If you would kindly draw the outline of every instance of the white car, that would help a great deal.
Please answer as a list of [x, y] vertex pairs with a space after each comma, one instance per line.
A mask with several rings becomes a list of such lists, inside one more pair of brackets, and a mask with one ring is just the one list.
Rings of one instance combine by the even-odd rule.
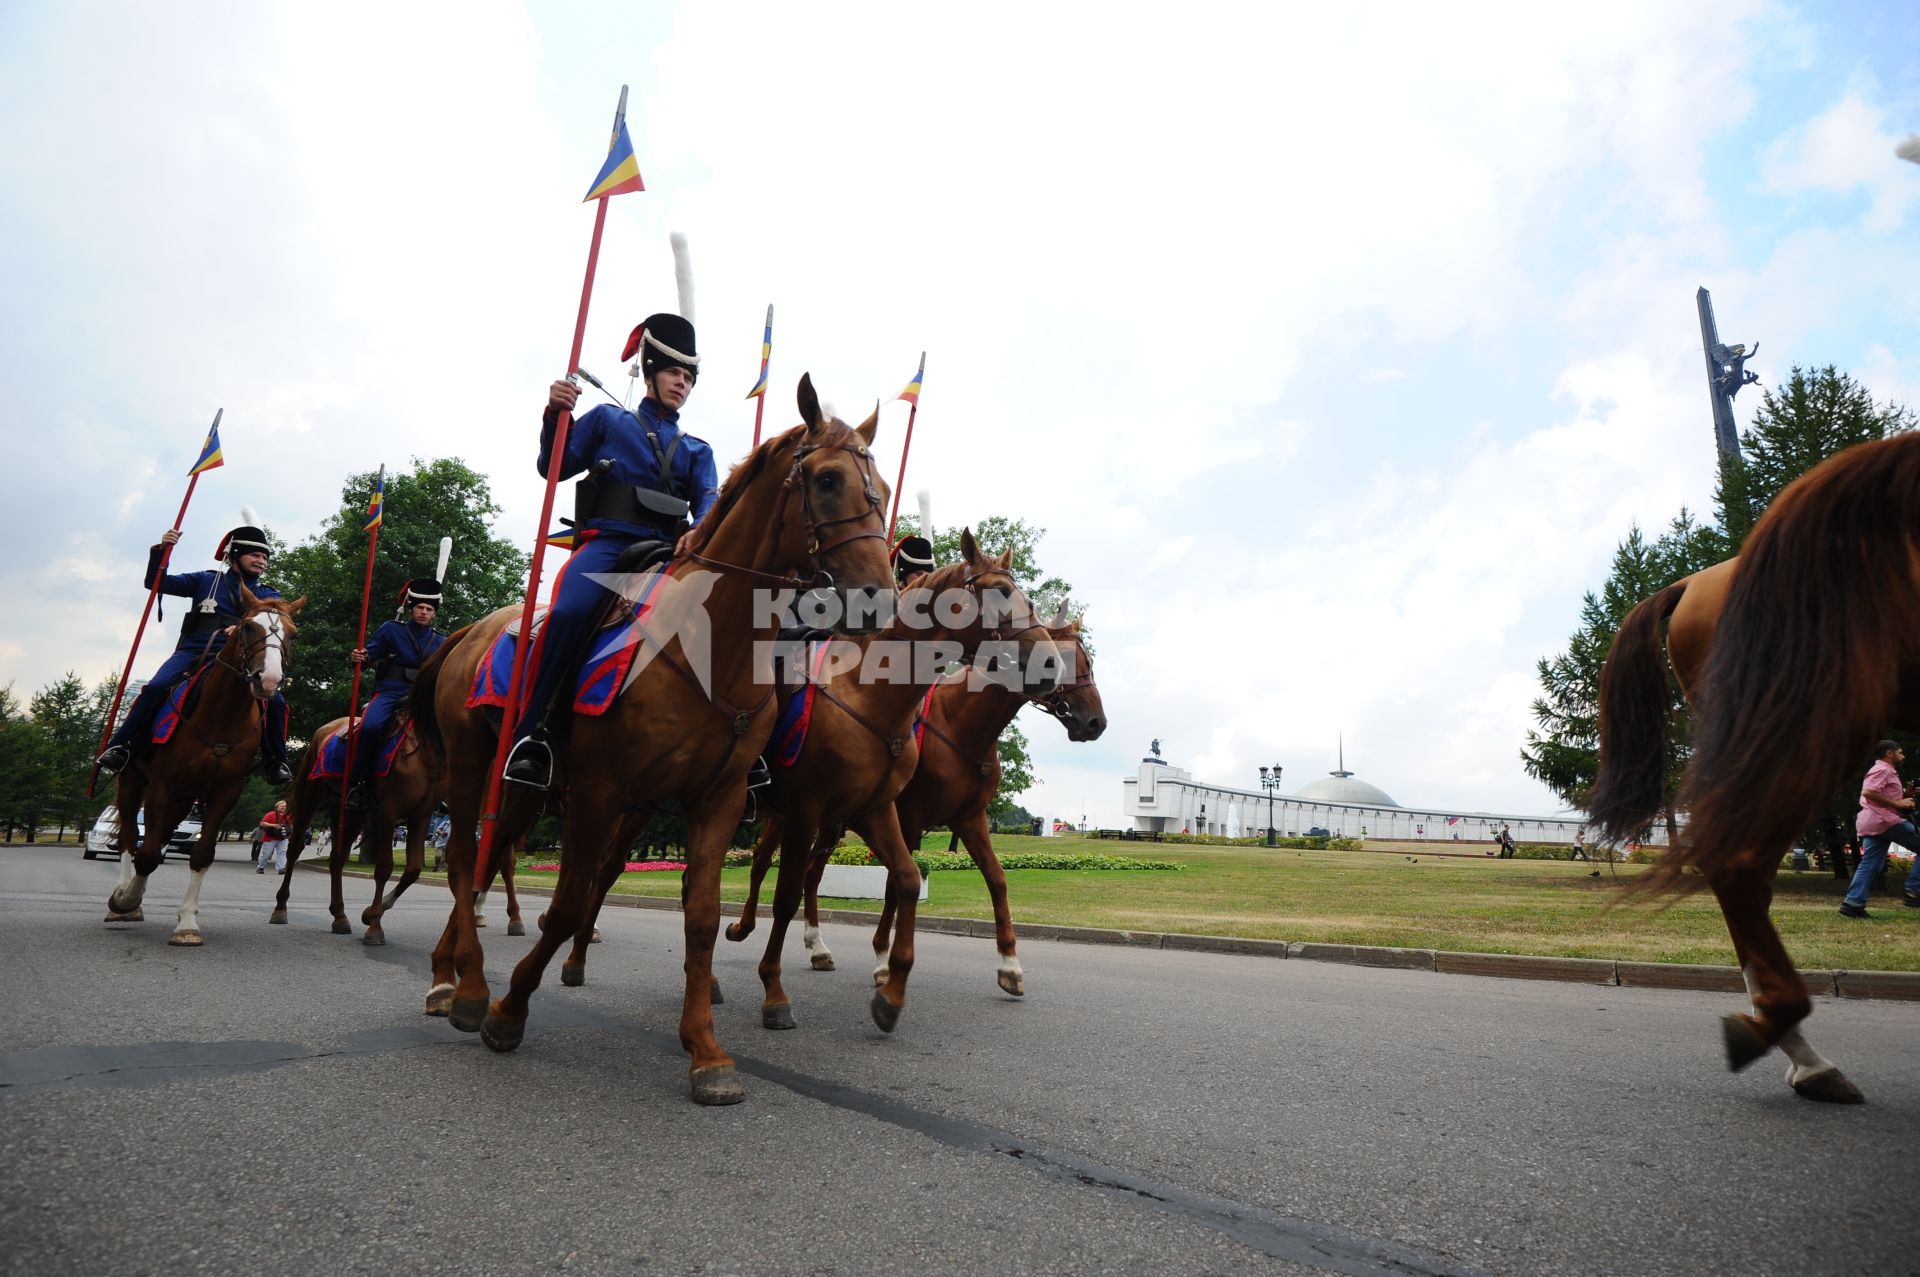
[[[101, 813], [87, 833], [83, 845], [83, 859], [93, 859], [102, 856], [116, 860], [119, 854], [114, 845], [118, 824], [118, 808], [110, 806]], [[188, 856], [201, 835], [202, 825], [196, 815], [190, 813], [181, 823], [169, 840], [163, 855]], [[137, 816], [139, 830], [144, 835], [144, 809]]]

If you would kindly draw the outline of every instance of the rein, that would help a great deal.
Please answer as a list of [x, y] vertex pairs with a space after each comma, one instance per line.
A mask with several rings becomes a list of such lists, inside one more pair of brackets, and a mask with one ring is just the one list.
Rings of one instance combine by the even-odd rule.
[[[879, 526], [849, 530], [822, 541], [821, 533], [838, 525], [863, 521], [871, 515], [877, 523], [885, 521], [873, 475], [873, 458], [868, 448], [860, 443], [813, 444], [802, 442], [796, 446], [792, 464], [781, 485], [781, 494], [772, 522], [776, 529], [783, 527], [788, 499], [796, 486], [800, 488], [802, 516], [808, 555], [809, 576], [805, 578], [771, 573], [739, 564], [730, 564], [689, 550], [686, 559], [717, 571], [746, 576], [778, 586], [799, 589], [832, 584], [832, 577], [819, 566], [822, 555], [851, 542], [869, 538], [886, 540]], [[868, 508], [846, 517], [820, 522], [814, 514], [811, 491], [804, 478], [803, 463], [807, 456], [822, 450], [846, 451], [855, 455], [863, 480], [863, 492]]]

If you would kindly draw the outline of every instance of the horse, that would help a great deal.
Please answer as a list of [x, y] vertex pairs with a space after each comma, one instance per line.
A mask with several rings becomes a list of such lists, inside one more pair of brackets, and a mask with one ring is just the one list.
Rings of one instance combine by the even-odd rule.
[[[652, 811], [668, 801], [683, 803], [690, 821], [681, 1042], [689, 1054], [691, 1099], [705, 1105], [743, 1100], [744, 1088], [714, 1034], [710, 1002], [722, 859], [745, 802], [746, 772], [771, 733], [775, 717], [770, 648], [789, 591], [816, 586], [869, 597], [892, 588], [885, 538], [884, 494], [870, 447], [878, 427], [878, 410], [857, 429], [823, 413], [808, 376], [796, 392], [803, 423], [766, 440], [733, 469], [710, 511], [654, 577], [653, 610], [625, 633], [638, 650], [623, 693], [602, 716], [569, 715], [561, 869], [539, 938], [514, 971], [507, 993], [491, 1001], [473, 923], [477, 826], [498, 736], [490, 715], [466, 705], [480, 663], [518, 608], [504, 608], [450, 639], [423, 668], [411, 694], [416, 726], [428, 748], [447, 759], [452, 826], [447, 851], [454, 910], [434, 955], [427, 1014], [446, 1014], [460, 1031], [479, 1031], [490, 1049], [509, 1052], [522, 1042], [529, 999], [557, 947], [585, 923], [600, 879], [624, 865], [624, 853]], [[508, 848], [541, 812], [540, 796], [511, 790], [501, 808], [494, 846]], [[690, 668], [705, 661], [708, 678]]]
[[1690, 816], [1681, 836], [1642, 882], [1653, 893], [1709, 886], [1721, 905], [1754, 1011], [1723, 1018], [1722, 1035], [1730, 1069], [1738, 1071], [1778, 1046], [1789, 1059], [1788, 1082], [1803, 1097], [1831, 1102], [1860, 1103], [1860, 1090], [1808, 1043], [1798, 1026], [1811, 1011], [1811, 999], [1768, 914], [1782, 857], [1889, 727], [1920, 727], [1920, 559], [1909, 522], [1920, 498], [1920, 435], [1903, 435], [1846, 449], [1808, 471], [1776, 497], [1735, 558], [1683, 579], [1639, 603], [1623, 621], [1604, 666], [1599, 699], [1600, 769], [1587, 808], [1607, 841], [1637, 837], [1660, 810], [1668, 730], [1667, 660], [1697, 716], [1697, 732], [1678, 798]]
[[969, 529], [961, 531], [961, 562], [917, 576], [899, 595], [899, 617], [869, 643], [836, 642], [819, 656], [821, 673], [808, 676], [816, 694], [804, 743], [792, 766], [778, 769], [775, 784], [783, 816], [763, 833], [755, 860], [763, 863], [777, 837], [782, 852], [767, 948], [758, 969], [763, 985], [762, 1024], [769, 1029], [795, 1028], [791, 1002], [781, 980], [781, 949], [801, 897], [811, 848], [822, 830], [852, 826], [888, 869], [889, 893], [901, 901], [898, 941], [877, 979], [870, 1015], [884, 1032], [897, 1026], [914, 957], [913, 920], [921, 883], [893, 805], [918, 767], [915, 715], [947, 662], [974, 659], [984, 644], [992, 644], [996, 662], [1011, 655], [1011, 667], [994, 675], [1008, 681], [1049, 683], [1056, 678], [1061, 654], [1012, 576], [1010, 552], [991, 559], [981, 552]]
[[[189, 695], [170, 739], [118, 777], [116, 802], [122, 873], [108, 901], [107, 923], [144, 921], [143, 901], [150, 876], [161, 863], [167, 842], [197, 799], [202, 807], [202, 832], [189, 860], [191, 879], [168, 944], [193, 948], [205, 944], [198, 918], [198, 901], [206, 873], [214, 858], [219, 830], [240, 796], [254, 764], [265, 722], [264, 704], [286, 677], [297, 627], [294, 620], [307, 600], [262, 600], [241, 585], [242, 621], [221, 632], [225, 640], [199, 663], [189, 679], [198, 680], [197, 701]], [[138, 816], [144, 798], [144, 833]]]
[[[445, 775], [435, 770], [412, 729], [410, 707], [403, 702], [394, 715], [391, 728], [401, 739], [388, 774], [376, 780], [367, 809], [347, 811], [346, 824], [330, 848], [332, 933], [353, 934], [343, 901], [343, 870], [355, 836], [374, 854], [374, 900], [361, 914], [365, 945], [384, 945], [383, 917], [423, 872], [428, 831], [444, 787]], [[322, 811], [338, 810], [340, 780], [316, 775], [315, 767], [303, 765], [293, 792], [289, 853], [269, 922], [285, 925], [293, 872], [308, 841], [311, 822]], [[525, 935], [513, 882], [513, 857], [505, 856], [499, 861], [508, 896], [509, 935]], [[389, 895], [384, 892], [393, 870], [392, 830], [403, 820], [407, 831], [407, 860], [401, 878]], [[304, 758], [318, 760], [325, 743], [347, 727], [347, 718], [334, 719], [315, 732]], [[360, 738], [355, 747], [381, 749], [385, 743]]]
[[[1048, 626], [1057, 646], [1073, 645], [1071, 677], [1044, 692], [1018, 691], [972, 670], [962, 670], [938, 683], [922, 715], [924, 731], [915, 772], [893, 804], [907, 848], [917, 852], [928, 829], [943, 825], [953, 829], [984, 876], [993, 906], [998, 963], [995, 982], [1010, 996], [1024, 996], [1025, 986], [1007, 899], [1005, 872], [993, 850], [988, 810], [999, 790], [1001, 771], [996, 742], [1024, 705], [1033, 704], [1061, 722], [1072, 742], [1093, 741], [1103, 734], [1107, 721], [1078, 619]], [[834, 960], [819, 931], [818, 888], [838, 831], [826, 830], [815, 842], [805, 884], [803, 945], [815, 970], [834, 970]], [[759, 889], [779, 837], [775, 832], [756, 846], [748, 896], [739, 919], [725, 932], [731, 941], [751, 934]], [[889, 969], [890, 937], [897, 901], [889, 889], [874, 935], [875, 982], [884, 981]]]

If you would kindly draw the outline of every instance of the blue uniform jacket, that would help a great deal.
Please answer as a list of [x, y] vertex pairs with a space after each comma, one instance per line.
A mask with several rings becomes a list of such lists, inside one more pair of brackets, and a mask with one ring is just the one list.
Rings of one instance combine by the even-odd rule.
[[378, 669], [381, 662], [386, 662], [388, 675], [377, 684], [377, 691], [405, 694], [411, 684], [397, 672], [400, 668], [419, 669], [446, 640], [446, 636], [430, 626], [421, 626], [409, 621], [389, 620], [382, 625], [366, 646], [368, 662]]
[[[637, 413], [612, 405], [598, 405], [577, 418], [571, 427], [559, 477], [566, 480], [584, 472], [602, 458], [614, 463], [603, 479], [668, 493], [688, 500], [690, 518], [696, 525], [716, 501], [718, 484], [713, 454], [707, 442], [680, 431], [677, 413], [663, 410], [650, 396], [642, 400]], [[661, 529], [614, 520], [588, 519], [583, 530], [597, 530], [635, 538], [653, 539], [662, 535]], [[537, 464], [541, 477], [548, 476], [555, 420], [550, 414], [544, 420]], [[671, 476], [662, 477], [655, 454], [645, 435], [649, 430], [657, 436], [662, 453], [671, 451]]]
[[[160, 577], [159, 593], [192, 599], [193, 604], [183, 622], [176, 650], [197, 649], [205, 644], [208, 627], [196, 624], [196, 618], [210, 612], [220, 617], [220, 626], [236, 623], [247, 610], [240, 594], [241, 574], [233, 569], [218, 571], [211, 570], [178, 574], [161, 574], [161, 544], [151, 548], [144, 584], [151, 589], [156, 576]], [[280, 593], [272, 587], [263, 585], [258, 577], [244, 580], [247, 587], [258, 599], [280, 599]]]

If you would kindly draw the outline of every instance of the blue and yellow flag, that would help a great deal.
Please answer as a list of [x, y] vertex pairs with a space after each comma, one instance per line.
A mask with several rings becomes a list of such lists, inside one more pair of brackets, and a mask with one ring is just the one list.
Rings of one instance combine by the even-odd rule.
[[921, 357], [919, 366], [913, 378], [901, 392], [896, 396], [896, 400], [904, 400], [917, 407], [917, 403], [921, 392], [924, 374], [925, 358], [925, 351]]
[[381, 525], [383, 517], [384, 483], [384, 468], [383, 466], [376, 481], [376, 487], [369, 504], [366, 521], [363, 526], [363, 532], [370, 532]]
[[759, 378], [746, 397], [750, 399], [764, 396], [767, 389], [771, 347], [772, 306], [770, 304], [768, 312], [763, 338], [762, 365]]
[[645, 189], [624, 119], [617, 123], [610, 145], [610, 149], [605, 163], [594, 180], [583, 202]]
[[199, 457], [189, 472], [189, 476], [196, 476], [224, 464], [222, 448], [218, 435], [218, 421], [216, 420], [207, 437]]

